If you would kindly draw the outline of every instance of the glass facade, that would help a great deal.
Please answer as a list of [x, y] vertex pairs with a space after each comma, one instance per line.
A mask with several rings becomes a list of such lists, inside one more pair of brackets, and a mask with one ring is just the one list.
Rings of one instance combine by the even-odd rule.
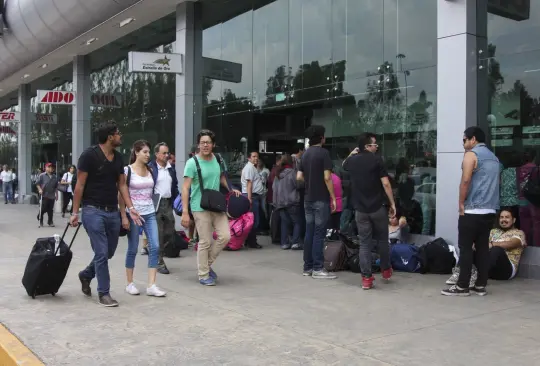
[[242, 64], [242, 77], [239, 83], [206, 79], [203, 84], [204, 126], [216, 132], [219, 144], [233, 173], [240, 174], [247, 150], [259, 150], [266, 165], [271, 168], [277, 152], [293, 152], [298, 143], [303, 143], [305, 129], [313, 124], [326, 126], [328, 147], [334, 160], [336, 171], [340, 171], [342, 159], [357, 145], [357, 136], [369, 130], [379, 135], [380, 150], [392, 175], [398, 175], [395, 180], [396, 191], [405, 211], [414, 216], [414, 233], [433, 234], [435, 228], [436, 130], [437, 2], [428, 0], [279, 0], [262, 7], [256, 7], [225, 22], [203, 30], [203, 56]]
[[540, 39], [537, 35], [540, 30], [540, 0], [507, 2], [502, 12], [494, 4], [499, 2], [488, 1], [487, 27], [488, 41], [487, 51], [480, 62], [487, 74], [487, 85], [480, 85], [480, 91], [488, 94], [488, 121], [490, 125], [491, 144], [502, 165], [501, 205], [512, 206], [519, 217], [518, 223], [526, 233], [529, 245], [540, 246], [540, 212], [520, 196], [519, 192], [531, 168], [538, 162], [540, 142]]

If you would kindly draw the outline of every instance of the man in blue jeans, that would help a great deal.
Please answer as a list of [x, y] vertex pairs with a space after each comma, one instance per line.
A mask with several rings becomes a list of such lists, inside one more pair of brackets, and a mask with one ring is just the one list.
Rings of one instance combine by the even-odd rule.
[[298, 167], [297, 180], [305, 183], [305, 194], [304, 203], [306, 223], [306, 230], [304, 242], [304, 265], [303, 276], [310, 276], [315, 279], [334, 279], [338, 277], [324, 269], [324, 242], [328, 221], [331, 213], [336, 211], [336, 200], [331, 176], [333, 165], [328, 151], [321, 146], [325, 143], [325, 127], [313, 124], [306, 132], [310, 146], [303, 155]]
[[79, 209], [82, 201], [83, 210], [82, 223], [88, 234], [94, 254], [92, 261], [84, 270], [79, 273], [83, 293], [87, 296], [91, 296], [91, 280], [96, 276], [98, 283], [97, 289], [100, 304], [107, 307], [117, 307], [119, 303], [110, 296], [110, 278], [108, 264], [108, 260], [112, 258], [116, 250], [118, 243], [121, 221], [118, 205], [118, 193], [119, 191], [129, 211], [130, 216], [139, 227], [142, 223], [140, 215], [134, 208], [127, 188], [122, 155], [114, 149], [122, 144], [121, 135], [115, 123], [107, 123], [100, 126], [98, 130], [98, 144], [87, 149], [79, 156], [77, 179], [73, 200], [73, 212], [70, 219], [71, 226], [77, 226], [79, 222]]

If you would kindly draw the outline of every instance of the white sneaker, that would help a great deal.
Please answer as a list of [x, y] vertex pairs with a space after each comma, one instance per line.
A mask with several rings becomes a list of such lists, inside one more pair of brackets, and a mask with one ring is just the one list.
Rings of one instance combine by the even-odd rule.
[[458, 280], [460, 271], [459, 267], [454, 267], [452, 271], [453, 273], [452, 275], [446, 282], [447, 285], [456, 285]]
[[131, 283], [126, 286], [126, 292], [131, 295], [139, 295], [140, 293], [140, 292], [137, 288], [134, 283]]
[[166, 296], [166, 292], [162, 290], [154, 284], [151, 287], [147, 288], [147, 292], [146, 290], [147, 296], [161, 297], [165, 297]]

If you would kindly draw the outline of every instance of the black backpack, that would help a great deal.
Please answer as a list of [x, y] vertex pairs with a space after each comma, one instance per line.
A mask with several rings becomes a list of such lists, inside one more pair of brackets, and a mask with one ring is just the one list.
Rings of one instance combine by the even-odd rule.
[[442, 274], [451, 274], [456, 262], [456, 260], [448, 245], [445, 240], [441, 238], [438, 238], [433, 241], [426, 244], [419, 248], [418, 254], [420, 259], [421, 265], [420, 273], [425, 274], [425, 273]]
[[523, 196], [532, 204], [537, 207], [540, 207], [540, 166], [536, 166], [536, 167], [532, 169], [527, 178], [523, 187]]

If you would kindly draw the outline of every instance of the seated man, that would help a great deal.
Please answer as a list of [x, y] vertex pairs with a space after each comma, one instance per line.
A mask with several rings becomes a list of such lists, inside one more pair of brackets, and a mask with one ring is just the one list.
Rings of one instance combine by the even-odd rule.
[[[512, 211], [507, 209], [502, 209], [499, 215], [499, 227], [491, 230], [489, 240], [490, 244], [489, 271], [489, 278], [496, 280], [508, 280], [514, 278], [517, 272], [521, 255], [526, 244], [525, 233], [514, 226], [516, 219]], [[447, 280], [446, 284], [455, 284], [459, 275], [459, 267], [456, 266], [451, 277]], [[475, 283], [477, 275], [476, 268], [473, 267], [470, 285], [472, 288]]]
[[508, 280], [514, 278], [517, 272], [521, 255], [526, 244], [525, 235], [523, 231], [515, 228], [515, 223], [516, 219], [510, 210], [502, 209], [499, 215], [499, 228], [492, 229], [490, 235], [490, 263], [489, 278], [496, 280]]

